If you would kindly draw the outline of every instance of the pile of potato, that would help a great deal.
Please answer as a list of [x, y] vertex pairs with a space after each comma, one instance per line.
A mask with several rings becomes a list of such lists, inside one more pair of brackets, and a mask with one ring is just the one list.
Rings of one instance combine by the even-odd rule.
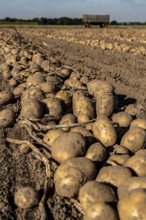
[[[90, 81], [88, 78], [82, 76], [76, 71], [60, 63], [54, 59], [48, 57], [33, 48], [23, 49], [17, 41], [13, 41], [13, 45], [6, 42], [2, 46], [0, 53], [3, 59], [0, 65], [1, 78], [7, 81], [8, 85], [7, 89], [0, 91], [0, 103], [1, 107], [0, 116], [0, 125], [5, 128], [14, 125], [16, 118], [20, 116], [31, 121], [40, 121], [44, 118], [49, 118], [47, 125], [60, 125], [60, 128], [49, 130], [44, 133], [43, 142], [47, 144], [51, 151], [52, 158], [59, 164], [54, 176], [55, 191], [60, 196], [71, 198], [74, 197], [79, 200], [83, 210], [85, 220], [99, 219], [102, 220], [113, 220], [146, 219], [146, 211], [145, 207], [146, 203], [146, 151], [145, 147], [146, 139], [146, 129], [145, 108], [143, 114], [139, 114], [139, 109], [141, 109], [138, 104], [131, 104], [120, 109], [117, 96], [112, 85], [105, 81], [98, 80], [98, 74], [96, 79]], [[19, 189], [15, 196], [15, 203], [21, 208], [28, 208], [37, 203], [37, 199], [36, 192], [26, 188], [21, 193], [24, 205], [19, 200]], [[20, 102], [20, 109], [16, 110], [6, 107], [17, 101]], [[30, 206], [27, 205], [28, 193], [34, 197], [34, 200], [29, 198]]]

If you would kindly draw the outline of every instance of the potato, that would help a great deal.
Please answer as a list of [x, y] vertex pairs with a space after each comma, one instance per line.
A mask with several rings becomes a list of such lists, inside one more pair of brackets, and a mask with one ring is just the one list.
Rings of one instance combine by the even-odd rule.
[[101, 90], [100, 93], [99, 91], [97, 96], [96, 94], [96, 114], [97, 116], [101, 115], [110, 116], [113, 114], [115, 103], [115, 99], [113, 94], [111, 93], [105, 93], [105, 92]]
[[[76, 117], [72, 114], [67, 114], [63, 116], [59, 122], [59, 125], [68, 125], [76, 123]], [[69, 131], [70, 129], [70, 127], [65, 127], [67, 128], [62, 128], [63, 131]]]
[[9, 80], [9, 82], [10, 86], [14, 87], [18, 85], [18, 81], [12, 78]]
[[38, 196], [37, 192], [31, 187], [27, 186], [26, 187], [18, 188], [19, 189], [15, 192], [14, 197], [14, 201], [17, 206], [22, 209], [30, 208], [34, 206], [38, 203]]
[[112, 85], [109, 83], [105, 81], [99, 80], [92, 80], [88, 82], [87, 85], [88, 93], [91, 95], [95, 96], [96, 92], [98, 92], [100, 90], [104, 91], [106, 93], [112, 93], [114, 89]]
[[26, 88], [24, 84], [20, 84], [16, 87], [15, 88], [13, 91], [14, 96], [19, 97], [23, 94], [24, 91], [25, 93]]
[[129, 178], [128, 177], [127, 181], [125, 181], [120, 187], [119, 185], [118, 191], [118, 195], [119, 199], [121, 199], [125, 197], [126, 195], [127, 197], [127, 194], [133, 190], [138, 189], [142, 189], [140, 188], [146, 189], [146, 177], [140, 177], [134, 176]]
[[128, 154], [125, 154], [119, 155], [114, 154], [110, 156], [106, 162], [108, 164], [115, 165], [113, 166], [118, 165], [124, 166], [130, 157]]
[[96, 202], [94, 203], [88, 207], [89, 208], [85, 210], [84, 217], [83, 219], [86, 220], [108, 220], [106, 219], [111, 220], [118, 220], [118, 216], [116, 211], [112, 208], [113, 207], [105, 203]]
[[43, 82], [35, 86], [38, 88], [42, 90], [44, 94], [45, 93], [52, 93], [56, 91], [56, 89], [55, 85], [51, 82]]
[[43, 104], [39, 101], [38, 100], [33, 98], [29, 98], [28, 100], [23, 100], [22, 105], [21, 103], [21, 108], [20, 115], [23, 117], [30, 119], [30, 120], [35, 119], [41, 119], [43, 116]]
[[44, 135], [43, 140], [44, 142], [50, 146], [51, 146], [53, 142], [60, 134], [64, 133], [65, 132], [61, 129], [52, 129], [54, 130], [50, 130]]
[[126, 107], [125, 112], [129, 113], [131, 115], [136, 117], [137, 118], [146, 119], [146, 111], [145, 106], [141, 105], [143, 104], [136, 103], [134, 104], [130, 104]]
[[110, 147], [112, 146], [116, 143], [117, 139], [117, 134], [115, 129], [113, 125], [109, 119], [107, 118], [109, 117], [103, 116], [99, 116], [93, 125], [92, 130], [95, 138], [99, 141], [106, 147]]
[[51, 97], [44, 99], [41, 101], [45, 104], [45, 108], [46, 112], [47, 113], [51, 116], [55, 117], [59, 116], [63, 114], [63, 109], [61, 103], [62, 102], [58, 99], [54, 97]]
[[77, 132], [66, 132], [68, 133], [63, 133], [59, 135], [59, 137], [55, 139], [51, 146], [51, 150], [52, 158], [54, 158], [57, 162], [61, 163], [64, 162], [64, 161], [74, 157], [83, 156], [85, 153], [87, 149], [87, 145], [84, 136]]
[[78, 194], [80, 187], [90, 180], [93, 180], [97, 174], [97, 168], [94, 163], [90, 160], [84, 157], [77, 157], [68, 160], [62, 163], [57, 169], [54, 176], [55, 190], [58, 195], [68, 197], [72, 197]]
[[88, 144], [92, 144], [95, 140], [95, 139], [92, 133], [86, 129], [87, 128], [80, 126], [76, 126], [78, 127], [74, 127], [70, 129], [70, 131], [75, 132], [81, 133], [85, 138], [86, 139]]
[[26, 81], [26, 83], [27, 87], [34, 86], [38, 85], [44, 82], [45, 82], [45, 78], [42, 74], [41, 72], [38, 72], [29, 76], [28, 77]]
[[130, 192], [124, 197], [119, 200], [118, 205], [118, 211], [120, 220], [124, 220], [137, 219], [142, 220], [146, 219], [146, 189], [135, 189]]
[[38, 88], [34, 87], [30, 87], [30, 88], [25, 90], [22, 95], [21, 98], [21, 103], [26, 102], [24, 101], [28, 101], [26, 100], [33, 98], [31, 99], [36, 99], [40, 101], [42, 101], [45, 97], [42, 91]]
[[132, 172], [129, 168], [120, 166], [116, 165], [118, 166], [109, 166], [101, 168], [96, 178], [96, 181], [101, 182], [107, 183], [112, 185], [116, 187], [118, 187], [125, 182], [128, 178], [132, 176]]
[[76, 91], [73, 95], [73, 113], [77, 118], [79, 114], [83, 114], [88, 115], [86, 116], [90, 118], [89, 119], [95, 118], [94, 117], [95, 114], [94, 107], [93, 103], [90, 98], [86, 97], [84, 92], [82, 91]]
[[0, 105], [4, 105], [10, 103], [12, 101], [13, 101], [14, 96], [13, 95], [10, 91], [4, 91], [4, 90], [0, 92]]
[[144, 148], [146, 139], [146, 131], [144, 129], [137, 127], [132, 127], [134, 128], [130, 128], [124, 135], [121, 140], [120, 145], [121, 145], [128, 149], [132, 152], [134, 153], [139, 150], [139, 149]]
[[41, 53], [37, 53], [32, 56], [32, 61], [38, 65], [42, 65], [41, 64], [43, 61], [43, 57]]
[[85, 113], [80, 112], [78, 115], [77, 119], [78, 123], [85, 123], [89, 121], [90, 120], [89, 116]]
[[137, 119], [136, 119], [131, 122], [130, 127], [130, 128], [138, 126], [136, 127], [138, 127], [142, 128], [146, 130], [146, 120], [144, 119], [139, 119], [141, 118]]
[[57, 98], [61, 100], [63, 104], [64, 108], [68, 108], [71, 107], [72, 101], [72, 100], [71, 96], [70, 91], [66, 90], [61, 90], [57, 92], [55, 96]]
[[107, 154], [107, 150], [101, 143], [97, 142], [97, 143], [92, 144], [88, 149], [85, 156], [86, 157], [94, 162], [101, 163], [102, 163], [106, 160]]
[[146, 162], [146, 155], [141, 155], [143, 154], [137, 155], [136, 154], [128, 159], [125, 165], [125, 166], [130, 168], [139, 176], [146, 176], [146, 168], [145, 170]]
[[126, 112], [119, 112], [115, 114], [112, 116], [112, 119], [113, 123], [119, 124], [117, 125], [120, 127], [129, 127], [130, 124], [132, 120], [132, 116]]
[[126, 148], [120, 145], [116, 144], [110, 149], [110, 155], [115, 154], [125, 155], [129, 155], [129, 150]]
[[113, 189], [109, 186], [103, 183], [100, 183], [96, 181], [89, 181], [86, 183], [80, 188], [79, 193], [79, 200], [81, 205], [83, 209], [84, 210], [88, 209], [88, 207], [94, 203], [99, 202], [111, 203], [116, 202], [117, 198], [116, 199], [116, 195]]
[[62, 67], [60, 73], [60, 74], [62, 78], [66, 78], [69, 77], [72, 71], [72, 70], [69, 69], [65, 67]]
[[12, 125], [15, 119], [15, 113], [9, 108], [10, 109], [5, 109], [0, 111], [0, 126], [3, 127], [8, 127]]

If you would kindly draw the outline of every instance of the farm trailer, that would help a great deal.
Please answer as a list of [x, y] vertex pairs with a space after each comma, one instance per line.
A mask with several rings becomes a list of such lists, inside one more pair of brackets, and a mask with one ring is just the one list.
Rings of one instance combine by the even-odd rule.
[[110, 16], [108, 15], [83, 15], [83, 20], [85, 27], [92, 27], [92, 25], [98, 25], [101, 27], [99, 28], [108, 27], [110, 19]]

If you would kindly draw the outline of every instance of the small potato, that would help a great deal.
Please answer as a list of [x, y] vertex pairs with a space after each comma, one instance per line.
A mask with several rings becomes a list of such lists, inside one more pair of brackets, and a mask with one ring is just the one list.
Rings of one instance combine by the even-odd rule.
[[141, 118], [137, 119], [136, 119], [131, 122], [130, 127], [130, 128], [138, 126], [136, 127], [138, 127], [142, 128], [146, 130], [146, 120], [144, 119], [139, 119]]
[[125, 165], [127, 167], [131, 168], [131, 170], [132, 170], [139, 176], [146, 176], [146, 168], [145, 170], [146, 164], [146, 155], [138, 154], [137, 156], [136, 154], [134, 155], [128, 159]]
[[[61, 118], [61, 119], [59, 123], [59, 125], [68, 125], [73, 124], [77, 122], [76, 119], [76, 117], [72, 114], [67, 114], [65, 115]], [[70, 127], [65, 127], [67, 128], [62, 128], [63, 131], [69, 131], [70, 129]]]
[[31, 187], [27, 186], [29, 187], [24, 187], [20, 188], [15, 192], [14, 197], [14, 201], [17, 206], [22, 209], [30, 208], [34, 206], [38, 203], [38, 195], [36, 191]]
[[15, 113], [10, 109], [5, 109], [1, 111], [0, 112], [0, 127], [7, 127], [11, 126], [14, 122], [15, 118]]
[[73, 158], [66, 161], [61, 164], [57, 169], [54, 176], [55, 190], [58, 195], [63, 196], [70, 198], [78, 194], [80, 187], [90, 180], [93, 180], [97, 174], [97, 168], [93, 162], [92, 164], [92, 161], [84, 157], [76, 157], [78, 158]]
[[120, 220], [128, 220], [132, 219], [145, 220], [146, 218], [146, 189], [135, 189], [130, 192], [125, 196], [119, 200], [118, 205], [118, 211]]
[[43, 93], [51, 93], [55, 92], [56, 89], [54, 84], [51, 82], [43, 82], [39, 84], [36, 86], [36, 87], [42, 90]]
[[134, 104], [130, 104], [126, 107], [125, 112], [129, 113], [131, 115], [136, 117], [137, 118], [146, 119], [146, 111], [145, 106], [141, 105], [143, 104], [136, 103]]
[[44, 136], [43, 141], [50, 146], [51, 146], [53, 142], [60, 134], [64, 133], [65, 132], [61, 129], [54, 129], [56, 130], [52, 129], [54, 130], [49, 130]]
[[12, 78], [9, 80], [9, 82], [10, 86], [14, 87], [18, 85], [18, 81]]
[[113, 186], [118, 187], [125, 182], [128, 178], [132, 176], [132, 172], [129, 168], [120, 166], [116, 165], [118, 166], [109, 166], [101, 168], [96, 178], [96, 181], [101, 182], [102, 182], [113, 185]]
[[45, 97], [42, 91], [38, 88], [34, 87], [30, 87], [30, 88], [25, 90], [22, 95], [21, 98], [21, 102], [22, 104], [24, 100], [25, 101], [32, 98], [32, 99], [36, 99], [40, 101], [42, 101]]
[[66, 80], [65, 80], [64, 84], [64, 88], [71, 89], [81, 89], [83, 87], [84, 89], [84, 87], [83, 83], [78, 80], [77, 80], [70, 78]]
[[107, 118], [109, 117], [103, 116], [99, 116], [93, 125], [92, 130], [95, 138], [101, 142], [105, 147], [110, 147], [114, 145], [116, 143], [117, 139], [117, 134], [115, 129], [113, 125], [109, 119]]
[[45, 77], [41, 74], [43, 73], [38, 72], [29, 76], [28, 77], [26, 81], [26, 83], [27, 87], [34, 86], [38, 85], [44, 82], [45, 82]]
[[104, 91], [106, 93], [112, 93], [114, 89], [112, 85], [109, 83], [105, 81], [99, 80], [91, 80], [93, 81], [89, 81], [87, 84], [88, 93], [91, 95], [95, 96], [96, 92], [98, 92], [100, 90]]
[[29, 99], [24, 101], [24, 99], [21, 105], [21, 109], [20, 114], [21, 116], [29, 119], [41, 119], [43, 116], [43, 104], [39, 101], [36, 99], [31, 98]]
[[9, 91], [1, 91], [0, 94], [0, 105], [4, 105], [10, 103], [13, 99], [14, 98], [13, 94]]
[[120, 127], [129, 127], [130, 124], [132, 120], [132, 116], [126, 112], [119, 112], [115, 114], [112, 116], [112, 119], [113, 123], [119, 124], [117, 125]]
[[132, 152], [134, 153], [140, 149], [144, 148], [146, 139], [146, 131], [144, 129], [137, 127], [132, 127], [134, 128], [130, 128], [124, 135], [121, 140], [120, 145], [121, 145], [128, 149]]
[[79, 200], [81, 205], [83, 209], [83, 210], [87, 210], [90, 205], [96, 202], [102, 202], [109, 203], [116, 202], [117, 200], [116, 195], [113, 189], [109, 186], [103, 183], [100, 183], [96, 181], [89, 181], [83, 185], [80, 189], [79, 194]]
[[125, 197], [126, 195], [127, 197], [127, 194], [133, 190], [138, 189], [142, 189], [140, 188], [146, 189], [146, 177], [140, 177], [134, 176], [129, 178], [128, 177], [127, 181], [124, 182], [118, 189], [118, 195], [119, 199], [121, 199]]
[[129, 155], [129, 150], [126, 148], [120, 145], [116, 144], [110, 149], [110, 155], [116, 154], [116, 155], [120, 154], [118, 155]]
[[119, 219], [117, 213], [112, 207], [112, 206], [109, 205], [105, 203], [96, 202], [94, 203], [88, 207], [89, 208], [85, 210], [84, 217], [83, 219], [86, 220], [117, 220]]
[[53, 99], [53, 97], [49, 97], [49, 98], [44, 99], [41, 101], [45, 104], [45, 108], [46, 112], [47, 113], [51, 116], [55, 117], [59, 116], [63, 114], [63, 110], [62, 105], [60, 100], [54, 97]]
[[95, 138], [94, 138], [92, 133], [85, 128], [81, 126], [77, 126], [77, 127], [70, 128], [72, 129], [69, 131], [81, 133], [85, 138], [86, 139], [88, 144], [92, 144], [95, 140]]
[[127, 154], [124, 154], [120, 155], [116, 154], [118, 155], [114, 154], [110, 156], [106, 162], [108, 164], [115, 165], [113, 166], [119, 165], [124, 166], [129, 159], [131, 157]]
[[66, 90], [61, 90], [57, 92], [55, 96], [57, 98], [61, 100], [65, 109], [71, 107], [72, 101], [72, 100], [71, 96], [70, 91]]
[[80, 133], [74, 132], [66, 132], [68, 133], [63, 133], [59, 135], [59, 137], [55, 139], [51, 146], [51, 153], [53, 158], [60, 163], [64, 162], [64, 161], [74, 157], [83, 156], [85, 153], [87, 149], [87, 145], [84, 137]]
[[13, 92], [14, 96], [19, 97], [21, 96], [26, 89], [24, 85], [20, 84], [16, 87], [15, 88]]
[[107, 150], [101, 143], [97, 142], [97, 143], [92, 144], [88, 149], [85, 156], [86, 157], [91, 160], [98, 163], [102, 163], [106, 160], [107, 154]]

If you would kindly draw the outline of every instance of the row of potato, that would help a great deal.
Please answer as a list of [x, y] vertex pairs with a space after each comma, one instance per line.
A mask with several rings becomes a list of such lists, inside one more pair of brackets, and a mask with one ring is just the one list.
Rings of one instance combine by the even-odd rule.
[[120, 30], [112, 29], [107, 29], [103, 30], [99, 29], [95, 30], [96, 29], [82, 30], [57, 30], [59, 29], [51, 31], [46, 32], [48, 38], [58, 39], [65, 40], [69, 42], [78, 43], [84, 45], [88, 45], [94, 48], [94, 47], [98, 47], [102, 49], [111, 50], [121, 51], [131, 53], [135, 55], [141, 55], [145, 56], [146, 54], [146, 33], [138, 29], [134, 30], [124, 29], [125, 30], [118, 29]]
[[[24, 44], [12, 38], [10, 44], [4, 34], [3, 44], [0, 50], [1, 60], [0, 69], [1, 79], [7, 81], [8, 85], [7, 90], [0, 90], [0, 103], [1, 107], [0, 116], [0, 125], [5, 128], [14, 125], [17, 117], [21, 116], [30, 120], [41, 120], [42, 118], [49, 117], [48, 125], [59, 125], [63, 128], [53, 129], [44, 133], [43, 142], [47, 144], [51, 152], [52, 157], [59, 165], [54, 175], [55, 192], [60, 196], [71, 198], [74, 197], [79, 200], [83, 210], [85, 220], [100, 219], [119, 220], [140, 219], [146, 219], [146, 212], [145, 208], [146, 202], [146, 151], [145, 147], [146, 139], [146, 122], [145, 118], [137, 118], [139, 108], [138, 104], [133, 104], [120, 108], [120, 103], [112, 85], [105, 81], [98, 80], [98, 74], [95, 80], [90, 81], [88, 77], [81, 76], [80, 73], [66, 66], [61, 64], [53, 58], [49, 58], [42, 53], [30, 46], [26, 49]], [[38, 199], [37, 192], [32, 187], [22, 187], [15, 192], [14, 201], [19, 208], [30, 208], [38, 203]], [[15, 112], [8, 104], [15, 104], [18, 100], [21, 104], [20, 111]], [[78, 123], [78, 126], [70, 126]]]

